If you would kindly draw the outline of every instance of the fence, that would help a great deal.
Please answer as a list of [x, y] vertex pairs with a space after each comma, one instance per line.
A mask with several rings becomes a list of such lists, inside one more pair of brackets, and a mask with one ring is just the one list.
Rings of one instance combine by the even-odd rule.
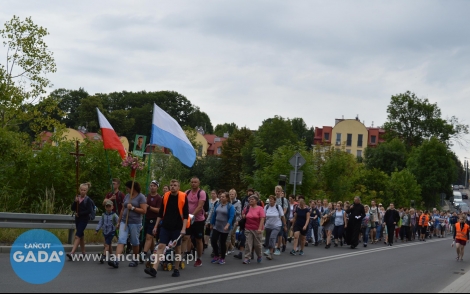
[[[34, 229], [65, 229], [69, 230], [68, 239], [68, 244], [73, 244], [75, 228], [75, 218], [70, 215], [60, 215], [38, 214], [14, 213], [0, 213], [0, 228]], [[95, 220], [90, 220], [86, 229], [89, 230], [94, 230], [101, 218], [100, 216], [96, 216]]]

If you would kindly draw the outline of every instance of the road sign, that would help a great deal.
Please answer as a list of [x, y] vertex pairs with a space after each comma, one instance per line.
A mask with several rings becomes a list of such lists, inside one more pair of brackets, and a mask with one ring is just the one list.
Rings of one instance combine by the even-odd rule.
[[298, 171], [296, 175], [296, 173], [293, 169], [290, 173], [289, 183], [292, 185], [296, 184], [297, 185], [302, 185], [303, 177], [303, 171]]
[[289, 161], [290, 164], [294, 167], [300, 168], [301, 167], [306, 163], [306, 161], [300, 153], [296, 153]]

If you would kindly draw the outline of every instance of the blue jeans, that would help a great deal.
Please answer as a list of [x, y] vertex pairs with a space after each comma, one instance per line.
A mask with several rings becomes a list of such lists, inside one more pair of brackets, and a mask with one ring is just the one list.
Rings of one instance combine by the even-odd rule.
[[369, 227], [365, 227], [367, 228], [364, 228], [362, 232], [363, 232], [363, 240], [364, 244], [368, 244], [369, 238], [369, 233], [371, 228]]
[[141, 224], [128, 224], [126, 228], [125, 223], [121, 222], [120, 227], [120, 232], [119, 237], [118, 244], [127, 244], [127, 238], [130, 232], [130, 242], [132, 246], [136, 246], [140, 245], [139, 239], [140, 231], [140, 230], [142, 226]]
[[[318, 220], [310, 219], [309, 224], [307, 230], [307, 235], [306, 239], [308, 243], [309, 240], [311, 240], [317, 243], [319, 242], [318, 237]], [[313, 233], [312, 235], [312, 231], [313, 229]], [[314, 235], [314, 239], [313, 237]]]
[[379, 224], [378, 226], [377, 224], [376, 230], [377, 234], [376, 232], [376, 238], [377, 240], [381, 238], [382, 238], [382, 228], [383, 228], [381, 224]]

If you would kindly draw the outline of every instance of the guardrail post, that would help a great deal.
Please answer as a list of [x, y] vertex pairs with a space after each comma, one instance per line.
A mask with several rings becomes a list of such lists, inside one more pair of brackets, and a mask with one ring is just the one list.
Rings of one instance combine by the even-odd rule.
[[68, 238], [68, 244], [73, 244], [74, 242], [74, 231], [76, 230], [72, 229], [69, 229]]

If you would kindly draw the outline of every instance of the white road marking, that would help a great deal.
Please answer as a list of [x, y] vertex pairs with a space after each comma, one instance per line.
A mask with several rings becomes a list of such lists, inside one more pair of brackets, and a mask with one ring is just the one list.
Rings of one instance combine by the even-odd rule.
[[399, 245], [388, 247], [390, 246], [360, 251], [330, 256], [306, 260], [297, 262], [266, 267], [230, 273], [230, 278], [225, 274], [211, 277], [211, 280], [207, 281], [207, 277], [179, 282], [165, 284], [157, 286], [142, 288], [125, 291], [118, 293], [137, 293], [141, 292], [154, 293], [168, 292], [210, 284], [231, 280], [278, 271], [309, 265], [352, 257], [379, 252], [389, 250], [422, 245], [449, 240], [450, 239], [439, 239], [425, 242], [418, 242]]

